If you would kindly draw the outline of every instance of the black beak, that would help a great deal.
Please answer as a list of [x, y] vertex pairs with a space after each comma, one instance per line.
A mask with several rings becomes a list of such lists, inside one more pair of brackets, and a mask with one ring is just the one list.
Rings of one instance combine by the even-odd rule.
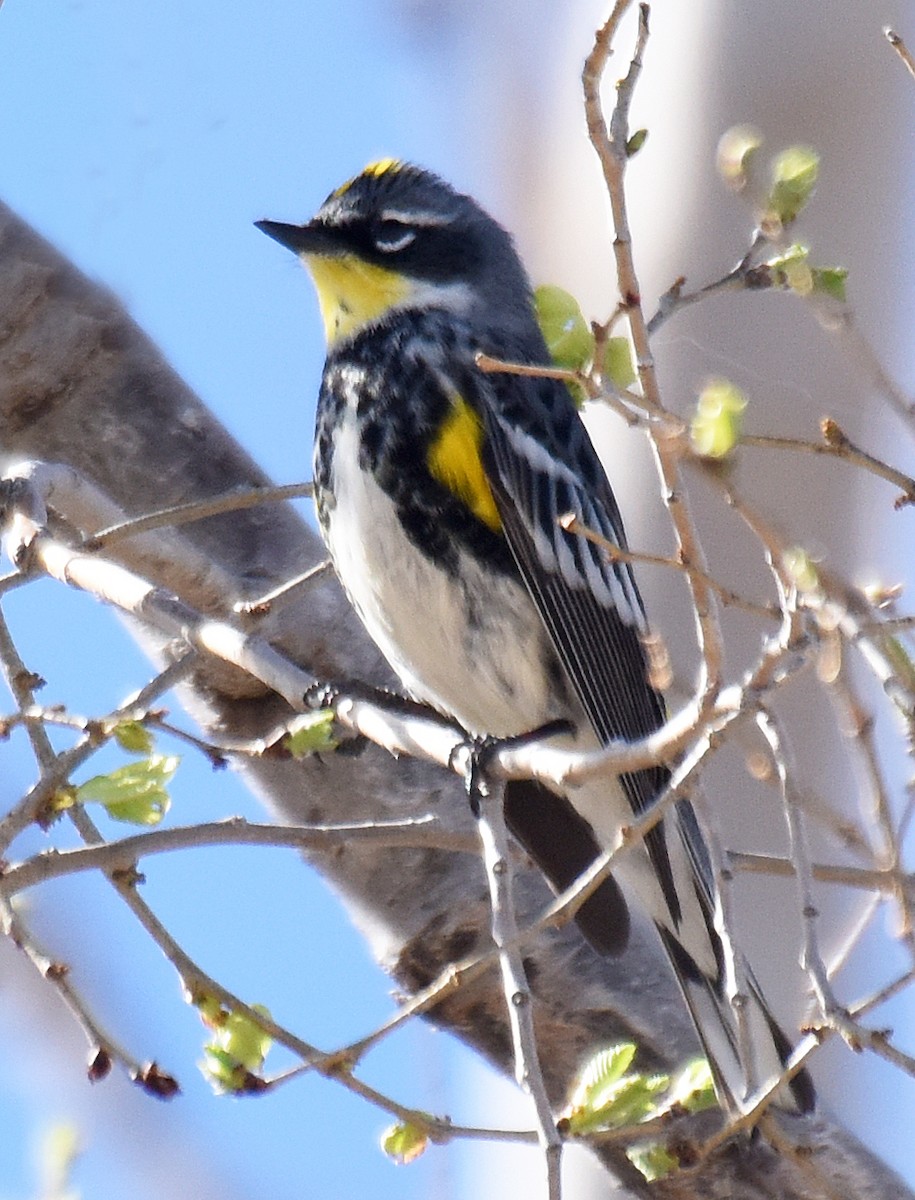
[[295, 225], [269, 220], [255, 221], [256, 227], [283, 246], [297, 254], [328, 254], [340, 250], [326, 228], [313, 222], [302, 225]]

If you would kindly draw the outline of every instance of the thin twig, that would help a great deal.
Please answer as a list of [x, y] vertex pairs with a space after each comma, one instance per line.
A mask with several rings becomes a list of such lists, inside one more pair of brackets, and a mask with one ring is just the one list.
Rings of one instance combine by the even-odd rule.
[[758, 253], [768, 242], [764, 234], [757, 229], [748, 250], [736, 265], [722, 277], [690, 293], [683, 290], [684, 279], [678, 279], [660, 298], [657, 310], [647, 324], [648, 333], [653, 336], [670, 318], [683, 309], [715, 295], [750, 290], [759, 290], [760, 286], [768, 286], [752, 264]]
[[[729, 1115], [738, 1115], [746, 1095], [754, 1093], [763, 1081], [759, 1067], [747, 1009], [750, 987], [747, 976], [747, 963], [739, 948], [740, 942], [736, 935], [737, 925], [733, 884], [733, 875], [713, 824], [706, 819], [703, 830], [712, 876], [715, 882], [714, 893], [714, 926], [720, 938], [723, 963], [725, 993], [734, 1016], [737, 1036], [737, 1056], [744, 1073], [745, 1085], [744, 1095], [736, 1096], [726, 1093], [722, 1096]], [[693, 799], [694, 806], [701, 817], [707, 816], [701, 789], [697, 789]]]
[[847, 356], [868, 380], [871, 386], [888, 402], [890, 406], [906, 423], [910, 430], [915, 413], [915, 403], [893, 379], [858, 326], [850, 309], [846, 308], [836, 317], [831, 316], [825, 327], [834, 335]]
[[915, 1060], [893, 1047], [884, 1033], [865, 1029], [838, 1002], [833, 991], [824, 959], [819, 948], [818, 924], [819, 912], [813, 900], [809, 850], [795, 790], [793, 771], [787, 762], [787, 748], [784, 736], [772, 714], [761, 709], [758, 718], [759, 725], [770, 746], [777, 768], [782, 791], [792, 857], [797, 869], [796, 878], [804, 932], [802, 958], [802, 964], [810, 981], [819, 1006], [823, 1025], [839, 1033], [852, 1049], [870, 1048], [915, 1075]]
[[507, 1018], [512, 1037], [515, 1078], [521, 1088], [530, 1096], [533, 1103], [539, 1145], [544, 1157], [548, 1200], [560, 1200], [562, 1142], [550, 1105], [540, 1063], [533, 1014], [533, 1000], [521, 956], [512, 885], [512, 873], [508, 834], [503, 813], [501, 788], [490, 789], [484, 785], [476, 789], [476, 800], [479, 806], [478, 824], [490, 894], [491, 928], [501, 971]]
[[855, 445], [831, 418], [826, 418], [820, 423], [825, 441], [817, 442], [788, 437], [744, 434], [740, 439], [740, 446], [780, 450], [787, 450], [831, 457], [844, 460], [873, 474], [897, 486], [902, 493], [902, 503], [915, 503], [915, 479], [896, 469]]
[[330, 559], [325, 559], [294, 578], [286, 581], [270, 591], [254, 599], [236, 602], [232, 610], [241, 616], [261, 616], [276, 609], [280, 603], [285, 603], [296, 598], [300, 591], [333, 570]]
[[5, 894], [0, 893], [0, 930], [18, 947], [43, 979], [51, 984], [73, 1015], [86, 1036], [90, 1048], [89, 1067], [90, 1077], [94, 1080], [104, 1078], [112, 1061], [120, 1063], [134, 1079], [139, 1079], [144, 1074], [144, 1065], [137, 1060], [109, 1033], [103, 1028], [73, 985], [69, 975], [69, 966], [47, 955], [38, 945]]
[[45, 850], [20, 863], [7, 864], [0, 873], [0, 895], [10, 896], [52, 880], [92, 870], [110, 872], [127, 870], [141, 860], [160, 854], [218, 846], [264, 846], [333, 854], [348, 845], [363, 841], [380, 846], [445, 850], [454, 853], [474, 853], [479, 846], [468, 834], [447, 833], [432, 816], [402, 821], [377, 821], [331, 826], [279, 826], [250, 822], [240, 817], [231, 817], [220, 821], [150, 830], [118, 839], [66, 850]]
[[874, 719], [866, 714], [856, 695], [851, 675], [843, 661], [839, 673], [828, 683], [828, 690], [834, 701], [841, 708], [844, 718], [840, 726], [857, 754], [866, 791], [861, 801], [865, 827], [870, 830], [877, 844], [874, 848], [875, 859], [893, 885], [893, 897], [897, 902], [902, 918], [902, 936], [908, 946], [910, 955], [915, 947], [915, 931], [909, 883], [901, 862], [901, 842], [893, 815], [886, 781], [875, 742]]
[[764, 1113], [760, 1119], [759, 1128], [775, 1151], [781, 1156], [792, 1163], [801, 1176], [810, 1179], [815, 1187], [813, 1193], [818, 1197], [836, 1200], [847, 1200], [847, 1190], [836, 1187], [825, 1171], [819, 1165], [820, 1160], [809, 1152], [809, 1148], [805, 1145], [798, 1146], [793, 1140], [785, 1136], [777, 1120], [769, 1113]]
[[888, 26], [884, 28], [884, 35], [897, 53], [911, 75], [915, 78], [915, 61], [912, 56], [900, 34]]
[[84, 539], [83, 547], [88, 550], [100, 550], [126, 538], [167, 527], [173, 527], [236, 511], [272, 503], [279, 503], [292, 499], [310, 497], [313, 491], [311, 482], [287, 485], [267, 486], [230, 492], [213, 498], [167, 507], [148, 514], [128, 519], [98, 530]]
[[[872, 923], [883, 902], [879, 892], [867, 897], [852, 922], [842, 930], [842, 938], [838, 945], [833, 947], [826, 966], [826, 973], [830, 981], [836, 980], [848, 962]], [[815, 879], [815, 872], [811, 874]]]
[[[812, 877], [818, 881], [856, 888], [864, 891], [893, 894], [899, 885], [892, 875], [881, 869], [871, 869], [832, 864], [811, 863]], [[796, 873], [795, 865], [788, 859], [777, 856], [728, 850], [728, 862], [732, 869], [750, 873], [755, 873], [787, 878], [793, 877]], [[905, 884], [908, 891], [915, 891], [915, 878], [906, 875]]]
[[503, 373], [517, 375], [521, 377], [551, 379], [588, 389], [589, 377], [584, 373], [554, 366], [524, 363], [500, 359], [479, 351], [475, 356], [475, 362], [478, 368], [486, 373]]
[[757, 603], [748, 599], [717, 581], [707, 572], [692, 564], [686, 564], [671, 556], [655, 555], [647, 552], [624, 549], [584, 524], [575, 513], [559, 518], [563, 529], [581, 536], [599, 546], [605, 551], [612, 562], [652, 565], [674, 569], [682, 573], [693, 574], [716, 593], [724, 606], [737, 608], [765, 619], [778, 619], [780, 614], [776, 606]]
[[625, 169], [628, 161], [629, 109], [642, 64], [642, 57], [648, 38], [648, 4], [640, 4], [637, 40], [626, 77], [618, 83], [616, 101], [608, 128], [601, 104], [600, 89], [618, 24], [629, 5], [627, 0], [617, 0], [609, 19], [597, 35], [582, 74], [586, 117], [590, 139], [600, 162], [612, 210], [617, 278], [630, 329], [646, 415], [658, 420], [648, 427], [665, 501], [677, 541], [677, 557], [685, 564], [697, 567], [697, 572], [687, 574], [697, 625], [702, 663], [701, 706], [711, 706], [721, 685], [723, 642], [714, 593], [702, 577], [708, 574], [705, 558], [688, 505], [679, 467], [687, 444], [681, 423], [668, 414], [662, 403], [633, 257], [624, 186]]

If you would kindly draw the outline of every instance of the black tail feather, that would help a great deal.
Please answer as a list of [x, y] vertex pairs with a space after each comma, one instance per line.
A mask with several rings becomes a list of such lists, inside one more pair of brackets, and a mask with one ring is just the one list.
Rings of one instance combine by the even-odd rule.
[[[507, 826], [555, 889], [561, 891], [572, 885], [593, 863], [600, 853], [600, 847], [586, 822], [578, 815], [568, 800], [535, 781], [511, 781], [505, 787], [504, 809]], [[587, 941], [602, 955], [617, 956], [625, 950], [629, 940], [630, 920], [628, 906], [621, 890], [613, 878], [609, 876], [577, 910], [575, 920]]]
[[[747, 1072], [740, 1050], [737, 1015], [725, 994], [721, 976], [713, 980], [704, 974], [669, 930], [659, 925], [658, 932], [667, 952], [712, 1072], [720, 1097], [731, 1102], [737, 1113], [746, 1108]], [[791, 1043], [770, 1012], [758, 984], [750, 971], [746, 968], [746, 998], [743, 1015], [756, 1062], [757, 1084], [765, 1084], [782, 1073], [792, 1050]], [[816, 1094], [810, 1074], [803, 1068], [776, 1094], [779, 1107], [801, 1113], [811, 1112], [816, 1107]]]

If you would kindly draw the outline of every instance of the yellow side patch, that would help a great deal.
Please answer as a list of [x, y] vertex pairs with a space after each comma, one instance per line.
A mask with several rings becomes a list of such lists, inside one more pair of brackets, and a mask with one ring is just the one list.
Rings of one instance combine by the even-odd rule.
[[409, 295], [410, 284], [404, 277], [396, 272], [366, 262], [353, 255], [334, 256], [306, 255], [305, 260], [315, 285], [328, 346], [354, 332], [364, 324], [381, 316], [394, 305], [402, 302]]
[[380, 159], [367, 165], [359, 175], [352, 177], [335, 190], [331, 195], [335, 198], [339, 198], [362, 176], [379, 177], [391, 171], [398, 171], [402, 165], [401, 160], [388, 157]]
[[482, 423], [476, 413], [460, 396], [455, 395], [452, 410], [428, 450], [428, 467], [433, 477], [466, 504], [477, 518], [497, 532], [501, 530], [501, 519], [488, 481], [484, 471], [480, 453], [483, 435]]

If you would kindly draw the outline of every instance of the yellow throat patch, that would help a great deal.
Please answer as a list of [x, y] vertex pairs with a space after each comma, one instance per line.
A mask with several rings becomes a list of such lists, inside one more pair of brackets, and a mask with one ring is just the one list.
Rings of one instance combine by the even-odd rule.
[[403, 276], [394, 271], [366, 262], [354, 255], [326, 256], [313, 254], [304, 256], [316, 289], [328, 346], [356, 331], [365, 324], [383, 315], [386, 311], [406, 298], [410, 291], [410, 284]]
[[430, 472], [434, 478], [467, 505], [478, 519], [497, 532], [501, 530], [501, 519], [481, 459], [483, 429], [478, 414], [456, 393], [452, 403], [452, 410], [429, 447], [427, 461]]

